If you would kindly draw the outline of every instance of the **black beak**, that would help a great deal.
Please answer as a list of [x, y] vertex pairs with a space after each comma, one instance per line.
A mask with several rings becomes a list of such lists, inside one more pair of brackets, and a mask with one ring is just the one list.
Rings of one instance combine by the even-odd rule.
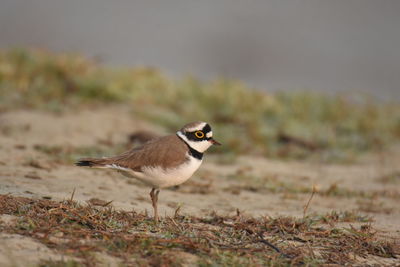
[[214, 145], [221, 145], [221, 143], [220, 143], [214, 139], [212, 137], [209, 141]]

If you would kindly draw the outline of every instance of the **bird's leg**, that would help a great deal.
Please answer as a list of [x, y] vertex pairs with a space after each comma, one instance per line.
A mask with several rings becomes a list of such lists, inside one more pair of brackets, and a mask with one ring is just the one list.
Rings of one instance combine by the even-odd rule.
[[158, 201], [158, 197], [160, 190], [158, 189], [152, 188], [151, 193], [150, 191], [150, 195], [152, 202], [153, 209], [154, 211], [154, 220], [157, 222], [159, 220], [158, 213], [157, 203]]
[[155, 221], [159, 221], [158, 212], [158, 207], [157, 209], [158, 205], [158, 196], [160, 192], [160, 191], [158, 188], [155, 192], [155, 204], [156, 202], [155, 211]]

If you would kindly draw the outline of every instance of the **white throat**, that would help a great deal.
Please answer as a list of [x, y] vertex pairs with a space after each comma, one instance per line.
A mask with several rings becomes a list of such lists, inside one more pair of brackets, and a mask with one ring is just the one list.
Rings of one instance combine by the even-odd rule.
[[201, 153], [205, 152], [212, 144], [212, 143], [207, 140], [198, 141], [194, 141], [190, 140], [180, 131], [178, 131], [177, 134], [185, 143], [195, 150]]

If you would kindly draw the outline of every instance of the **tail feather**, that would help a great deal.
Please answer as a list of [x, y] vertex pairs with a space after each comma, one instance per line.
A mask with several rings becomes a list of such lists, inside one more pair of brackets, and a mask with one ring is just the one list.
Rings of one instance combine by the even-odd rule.
[[85, 158], [86, 159], [81, 159], [76, 162], [75, 164], [76, 166], [93, 167], [99, 167], [104, 166], [105, 162], [105, 160], [103, 159]]

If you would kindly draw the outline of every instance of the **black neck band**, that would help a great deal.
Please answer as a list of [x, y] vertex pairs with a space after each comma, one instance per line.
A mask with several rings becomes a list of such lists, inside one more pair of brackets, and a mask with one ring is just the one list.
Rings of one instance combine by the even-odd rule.
[[187, 144], [186, 144], [189, 148], [189, 154], [196, 158], [200, 160], [202, 160], [203, 155], [204, 154], [194, 149]]
[[179, 138], [188, 146], [189, 150], [189, 154], [195, 158], [201, 160], [202, 160], [203, 155], [204, 154], [194, 149], [183, 139], [177, 134], [178, 138]]

